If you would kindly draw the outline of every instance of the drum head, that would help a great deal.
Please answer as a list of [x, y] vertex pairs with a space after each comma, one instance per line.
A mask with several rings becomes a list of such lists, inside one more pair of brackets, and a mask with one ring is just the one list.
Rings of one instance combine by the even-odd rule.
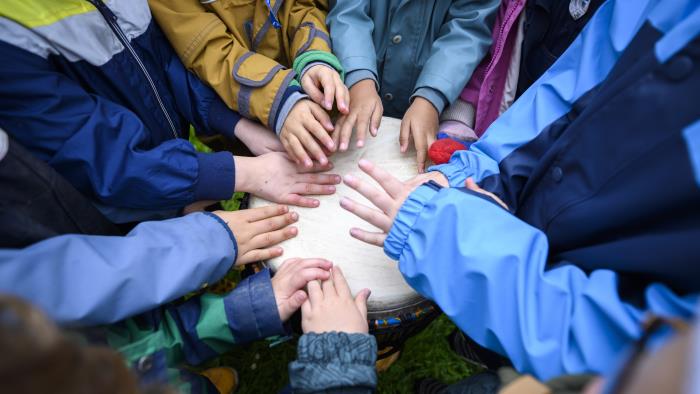
[[[293, 208], [299, 215], [299, 220], [296, 225], [299, 229], [298, 236], [281, 244], [284, 249], [284, 255], [266, 262], [274, 270], [281, 265], [284, 260], [295, 257], [320, 257], [328, 259], [342, 268], [354, 295], [364, 288], [369, 288], [372, 292], [368, 302], [368, 311], [372, 315], [380, 315], [384, 312], [393, 313], [402, 308], [416, 305], [423, 300], [404, 280], [397, 267], [397, 263], [386, 256], [382, 248], [369, 245], [353, 238], [349, 234], [350, 228], [357, 227], [373, 231], [378, 230], [340, 207], [339, 202], [343, 196], [347, 196], [358, 202], [372, 206], [365, 198], [342, 183], [333, 196], [320, 196], [321, 205], [317, 208]], [[331, 172], [342, 175], [353, 174], [379, 187], [375, 182], [358, 168], [357, 164], [360, 159], [367, 159], [402, 180], [409, 179], [417, 174], [415, 150], [410, 150], [405, 154], [400, 154], [399, 143], [400, 120], [384, 117], [377, 137], [367, 136], [365, 147], [357, 149], [353, 140], [348, 151], [335, 153], [330, 159], [335, 165]], [[267, 201], [251, 196], [250, 203], [251, 208], [269, 205]]]

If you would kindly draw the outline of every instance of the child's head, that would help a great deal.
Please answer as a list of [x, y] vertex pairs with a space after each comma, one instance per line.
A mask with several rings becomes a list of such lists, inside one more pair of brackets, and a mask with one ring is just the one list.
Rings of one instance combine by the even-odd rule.
[[0, 300], [0, 379], [4, 392], [19, 393], [116, 393], [134, 393], [139, 391], [137, 380], [128, 368], [123, 358], [108, 348], [83, 345], [63, 334], [56, 325], [38, 310], [18, 298], [1, 295]]

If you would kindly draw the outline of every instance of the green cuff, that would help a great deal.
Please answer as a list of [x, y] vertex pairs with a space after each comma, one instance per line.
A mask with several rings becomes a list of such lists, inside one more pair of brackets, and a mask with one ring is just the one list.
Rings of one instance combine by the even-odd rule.
[[303, 53], [296, 57], [293, 64], [293, 68], [299, 77], [302, 73], [302, 72], [307, 65], [313, 62], [323, 62], [331, 66], [340, 74], [341, 80], [344, 80], [345, 75], [344, 70], [340, 62], [335, 55], [329, 52], [318, 50], [311, 50]]

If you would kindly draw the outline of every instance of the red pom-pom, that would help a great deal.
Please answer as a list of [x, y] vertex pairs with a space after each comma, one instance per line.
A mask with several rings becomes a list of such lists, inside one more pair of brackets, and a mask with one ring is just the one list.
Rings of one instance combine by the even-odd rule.
[[465, 146], [461, 143], [457, 141], [447, 138], [435, 141], [430, 147], [428, 151], [428, 155], [431, 160], [434, 164], [442, 164], [447, 163], [454, 152], [461, 150], [466, 150]]

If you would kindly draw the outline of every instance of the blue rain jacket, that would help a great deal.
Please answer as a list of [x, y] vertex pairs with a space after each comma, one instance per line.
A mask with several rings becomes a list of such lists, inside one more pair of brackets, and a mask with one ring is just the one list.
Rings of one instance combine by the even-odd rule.
[[153, 20], [146, 0], [96, 2], [98, 9], [86, 0], [65, 0], [58, 2], [9, 0], [0, 4], [0, 126], [17, 141], [54, 168], [80, 191], [107, 206], [147, 210], [178, 209], [194, 201], [231, 198], [235, 183], [234, 163], [230, 153], [197, 153], [187, 140], [190, 123], [202, 134], [224, 134], [232, 138], [234, 128], [240, 116], [227, 108], [214, 92], [186, 70]]
[[[690, 318], [700, 287], [700, 108], [700, 3], [688, 0], [662, 1], [609, 0], [599, 10], [568, 50], [469, 150], [455, 153], [449, 163], [433, 168], [448, 177], [452, 188], [442, 189], [432, 184], [419, 187], [404, 203], [384, 244], [386, 254], [397, 260], [404, 277], [420, 293], [437, 302], [444, 312], [467, 334], [481, 344], [510, 358], [517, 369], [545, 379], [564, 374], [584, 372], [605, 373], [625, 347], [639, 337], [645, 317], [651, 313]], [[509, 212], [485, 197], [462, 188], [467, 177], [473, 177], [485, 190], [492, 191], [509, 205]]]

